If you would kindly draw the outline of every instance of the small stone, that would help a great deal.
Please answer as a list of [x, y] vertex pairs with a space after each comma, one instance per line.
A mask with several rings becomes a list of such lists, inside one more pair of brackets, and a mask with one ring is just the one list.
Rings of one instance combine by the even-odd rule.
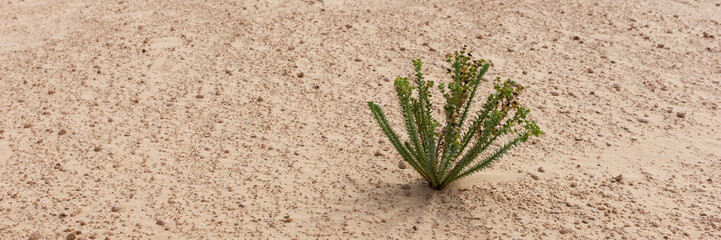
[[98, 152], [102, 150], [103, 148], [99, 146], [96, 146], [93, 150], [96, 152]]
[[40, 233], [36, 231], [32, 233], [31, 233], [28, 239], [29, 240], [39, 240], [41, 237]]
[[54, 90], [49, 90], [48, 93], [48, 95], [52, 95], [53, 94], [57, 92]]
[[568, 228], [564, 227], [560, 229], [559, 232], [559, 233], [563, 234], [567, 234], [572, 232], [572, 230]]
[[621, 182], [623, 180], [623, 176], [620, 174], [612, 179], [616, 180], [614, 181]]
[[641, 123], [648, 123], [649, 121], [648, 119], [644, 118], [637, 118], [637, 121]]
[[612, 84], [611, 87], [612, 88], [617, 91], [620, 91], [621, 89], [620, 85], [618, 84]]
[[537, 171], [543, 173], [546, 171], [541, 167], [540, 167], [536, 170], [539, 170]]
[[57, 134], [60, 136], [65, 135], [67, 133], [65, 129], [60, 129], [62, 130], [59, 130]]
[[575, 36], [571, 39], [578, 41], [581, 39], [579, 38], [581, 37]]
[[25, 123], [23, 126], [23, 128], [30, 128], [34, 125], [31, 123]]
[[353, 27], [351, 26], [353, 25], [347, 24], [345, 26], [347, 29], [351, 29]]
[[376, 151], [374, 154], [374, 156], [383, 156], [383, 153], [379, 151]]
[[539, 180], [541, 178], [539, 177], [538, 176], [534, 174], [530, 174], [531, 178], [535, 180]]
[[524, 75], [527, 75], [529, 73], [526, 71], [522, 71], [523, 76]]
[[514, 50], [510, 48], [508, 48], [507, 51], [510, 52], [514, 52]]
[[574, 139], [576, 141], [583, 141], [583, 138], [580, 136], [575, 136]]
[[483, 39], [483, 36], [479, 34], [475, 36], [477, 37], [476, 38], [480, 40], [481, 39]]
[[678, 112], [677, 111], [676, 116], [680, 118], [685, 118], [686, 114], [685, 112]]
[[664, 48], [664, 44], [657, 44], [657, 48]]
[[111, 211], [114, 212], [118, 212], [122, 209], [121, 208], [117, 203], [115, 204], [113, 204], [111, 208]]
[[553, 96], [559, 96], [560, 94], [560, 93], [556, 91], [552, 91], [549, 93]]
[[408, 184], [403, 184], [402, 186], [401, 184], [401, 189], [406, 190], [412, 189], [410, 188], [412, 187]]
[[200, 94], [196, 95], [196, 98], [198, 99], [202, 99], [205, 97], [203, 96], [205, 95]]
[[577, 187], [577, 183], [573, 182], [575, 183], [571, 183], [570, 186], [573, 188]]
[[165, 222], [163, 220], [159, 219], [157, 221], [156, 219], [156, 224], [161, 226], [165, 225]]
[[304, 77], [304, 73], [302, 72], [301, 72], [297, 74], [297, 77], [302, 78]]
[[404, 160], [400, 160], [398, 163], [398, 168], [401, 169], [406, 169], [407, 167], [407, 165], [405, 161]]
[[407, 190], [403, 192], [404, 196], [409, 197], [413, 194], [409, 191]]
[[75, 240], [77, 238], [75, 233], [73, 232], [72, 234], [71, 232], [68, 236], [67, 234], [66, 240]]
[[421, 46], [429, 46], [429, 43], [425, 42], [421, 44], [423, 45]]
[[589, 68], [587, 70], [588, 73], [594, 73], [595, 71], [593, 69]]
[[355, 58], [355, 62], [362, 62], [362, 59], [360, 58]]
[[261, 96], [260, 95], [257, 99], [258, 102], [260, 102], [264, 101], [264, 98]]
[[284, 223], [288, 223], [292, 222], [292, 220], [289, 215], [287, 215], [280, 221], [286, 222]]

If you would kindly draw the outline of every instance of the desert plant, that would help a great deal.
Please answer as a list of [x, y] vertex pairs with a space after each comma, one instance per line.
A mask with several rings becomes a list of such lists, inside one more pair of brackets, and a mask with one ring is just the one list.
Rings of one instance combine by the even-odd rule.
[[[468, 126], [463, 126], [470, 110], [474, 96], [490, 65], [484, 60], [472, 60], [472, 52], [464, 49], [448, 55], [446, 61], [452, 66], [446, 70], [452, 79], [447, 85], [441, 84], [437, 87], [447, 101], [443, 107], [446, 123], [442, 126], [432, 116], [431, 92], [434, 82], [426, 80], [421, 71], [422, 63], [420, 59], [412, 60], [415, 71], [415, 85], [412, 87], [408, 77], [398, 77], [394, 83], [405, 125], [410, 141], [402, 142], [389, 123], [380, 107], [371, 101], [367, 103], [382, 130], [404, 160], [424, 178], [428, 181], [432, 188], [440, 190], [455, 180], [468, 176], [481, 170], [521, 143], [525, 142], [532, 136], [540, 136], [542, 132], [534, 121], [526, 119], [530, 110], [520, 105], [516, 100], [524, 87], [509, 79], [504, 81], [499, 78], [495, 79], [494, 89]], [[495, 147], [491, 147], [495, 140], [508, 139], [506, 143]], [[414, 89], [417, 95], [412, 97]]]

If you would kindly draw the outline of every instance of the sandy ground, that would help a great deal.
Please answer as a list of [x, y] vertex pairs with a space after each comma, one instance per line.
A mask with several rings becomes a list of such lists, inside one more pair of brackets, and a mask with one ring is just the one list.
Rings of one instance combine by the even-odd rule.
[[[486, 239], [721, 239], [721, 5], [719, 0], [579, 1], [249, 1], [232, 3], [177, 1], [9, 1], [0, 2], [0, 239], [103, 239]], [[509, 77], [529, 87], [522, 98], [546, 134], [514, 151], [488, 170], [460, 181], [439, 192], [428, 188], [411, 169], [398, 169], [399, 158], [376, 124], [364, 102], [374, 100], [384, 108], [399, 132], [401, 123], [391, 79], [411, 73], [411, 58], [425, 58], [428, 79], [445, 81], [443, 56], [465, 45], [494, 64], [488, 78]]]

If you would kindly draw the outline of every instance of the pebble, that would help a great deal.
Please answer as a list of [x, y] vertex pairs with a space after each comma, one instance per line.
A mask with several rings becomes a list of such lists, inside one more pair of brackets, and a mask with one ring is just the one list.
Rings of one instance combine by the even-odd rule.
[[156, 224], [161, 226], [165, 225], [165, 222], [163, 220], [159, 219], [156, 221]]
[[398, 163], [398, 168], [401, 169], [406, 169], [407, 167], [407, 165], [405, 161], [404, 160], [400, 160]]
[[407, 197], [410, 197], [412, 195], [410, 191], [407, 190], [402, 193]]
[[649, 121], [648, 119], [644, 118], [638, 118], [637, 121], [641, 123], [648, 123]]
[[664, 44], [657, 44], [657, 48], [664, 48]]
[[620, 85], [619, 84], [615, 84], [615, 83], [611, 85], [611, 89], [612, 88], [617, 91], [620, 91], [621, 89]]
[[556, 91], [552, 91], [549, 93], [553, 96], [559, 96], [560, 94], [560, 93]]
[[351, 26], [353, 25], [347, 24], [345, 26], [347, 29], [351, 29], [353, 27]]
[[31, 123], [25, 123], [23, 126], [23, 128], [30, 128], [34, 125]]
[[122, 209], [121, 208], [117, 203], [115, 204], [113, 204], [111, 208], [111, 211], [114, 212], [118, 212]]
[[533, 174], [530, 174], [531, 178], [535, 180], [539, 180], [540, 179], [537, 175]]
[[402, 186], [401, 184], [401, 189], [406, 190], [412, 189], [410, 188], [412, 187], [408, 184], [403, 184]]
[[95, 150], [93, 151], [98, 152], [102, 150], [102, 147], [98, 146], [93, 149]]
[[199, 94], [197, 95], [196, 96], [197, 99], [201, 99], [204, 98], [204, 95]]
[[678, 112], [677, 111], [676, 116], [680, 118], [685, 118], [686, 114], [685, 112]]
[[587, 70], [588, 73], [594, 73], [595, 71], [593, 69], [589, 68]]
[[76, 239], [76, 235], [73, 231], [73, 233], [70, 233], [68, 236], [67, 234], [66, 240], [74, 240]]
[[539, 170], [537, 171], [543, 173], [546, 171], [541, 167], [540, 167], [536, 170]]
[[302, 78], [304, 77], [304, 73], [302, 72], [301, 72], [297, 74], [297, 77]]
[[32, 233], [31, 233], [28, 239], [29, 240], [39, 240], [41, 237], [40, 233], [36, 231]]
[[374, 156], [383, 156], [383, 153], [379, 152], [381, 151], [376, 151], [374, 154]]
[[57, 134], [60, 136], [65, 135], [67, 133], [65, 129], [60, 129], [62, 130], [59, 130]]
[[572, 230], [568, 228], [564, 227], [562, 228], [558, 231], [562, 234], [567, 234], [572, 232]]
[[355, 58], [355, 62], [362, 62], [362, 59], [358, 58]]
[[264, 101], [264, 98], [261, 96], [260, 95], [257, 99], [258, 102], [260, 102]]
[[615, 179], [618, 183], [619, 182], [623, 180], [623, 177], [620, 173], [618, 176], [614, 177], [614, 181]]
[[292, 220], [289, 215], [287, 215], [283, 218], [285, 219], [280, 220], [286, 223], [288, 223], [292, 222]]
[[583, 139], [583, 138], [579, 136], [575, 136], [574, 139], [576, 141], [582, 141]]

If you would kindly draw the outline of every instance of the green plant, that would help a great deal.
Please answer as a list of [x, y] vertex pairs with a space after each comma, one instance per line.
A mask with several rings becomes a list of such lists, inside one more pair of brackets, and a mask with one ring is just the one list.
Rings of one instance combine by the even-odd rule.
[[[453, 78], [447, 85], [441, 84], [437, 87], [447, 101], [443, 107], [446, 121], [442, 127], [432, 116], [431, 92], [434, 82], [425, 80], [421, 71], [422, 63], [420, 59], [412, 60], [415, 71], [415, 86], [411, 86], [408, 77], [398, 77], [394, 82], [406, 128], [410, 140], [402, 143], [388, 122], [380, 106], [372, 102], [367, 102], [382, 130], [405, 161], [426, 179], [432, 188], [440, 190], [453, 181], [470, 175], [485, 168], [513, 148], [526, 141], [532, 136], [540, 136], [542, 132], [534, 121], [526, 119], [530, 110], [517, 103], [517, 98], [524, 88], [510, 79], [502, 82], [499, 77], [494, 85], [495, 92], [489, 95], [474, 119], [471, 120], [469, 126], [463, 127], [470, 110], [474, 96], [490, 65], [483, 60], [472, 60], [472, 51], [463, 50], [449, 55], [446, 61], [452, 65], [446, 72]], [[506, 143], [491, 151], [493, 141], [507, 139]], [[415, 89], [416, 97], [411, 96]]]

